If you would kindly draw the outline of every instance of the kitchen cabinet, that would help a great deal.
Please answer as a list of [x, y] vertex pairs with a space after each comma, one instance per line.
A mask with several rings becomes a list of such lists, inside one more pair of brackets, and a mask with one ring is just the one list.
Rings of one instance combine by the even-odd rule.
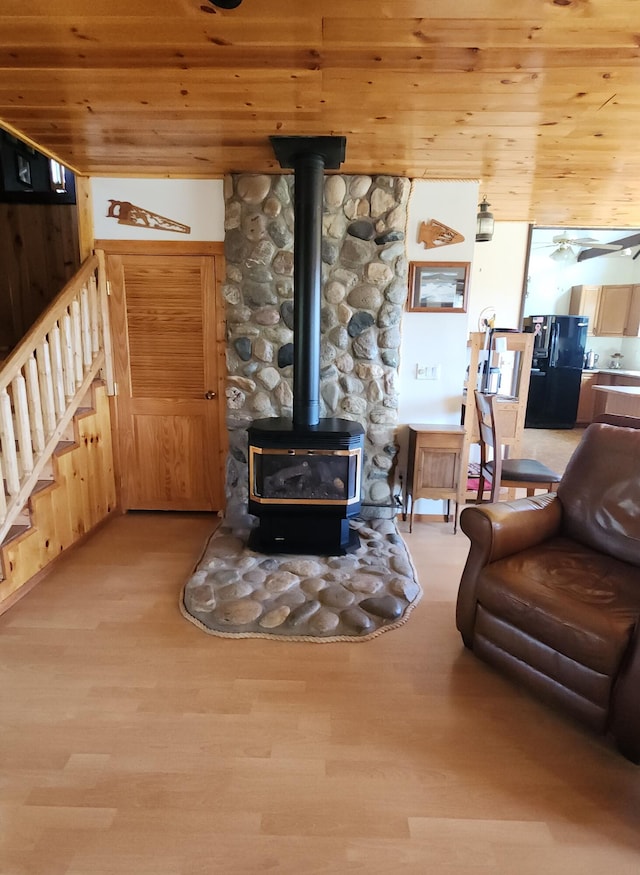
[[595, 333], [599, 336], [624, 336], [630, 307], [633, 289], [633, 285], [602, 285], [600, 293], [596, 320]]
[[640, 300], [636, 301], [634, 297], [634, 286], [630, 284], [610, 284], [606, 285], [582, 285], [572, 287], [569, 315], [586, 315], [589, 320], [588, 335], [599, 336], [623, 336], [630, 333], [629, 326], [629, 319], [633, 301], [638, 311], [638, 319], [640, 323]]
[[582, 425], [591, 423], [593, 419], [594, 401], [594, 386], [598, 385], [602, 377], [598, 372], [582, 372], [581, 385], [576, 420], [576, 425]]
[[610, 373], [609, 375], [600, 375], [609, 377], [608, 381], [602, 380], [599, 381], [598, 385], [608, 385], [620, 387], [625, 386], [637, 387], [640, 386], [640, 377], [630, 374], [622, 374]]
[[624, 332], [625, 336], [631, 336], [635, 337], [640, 336], [640, 285], [636, 284], [633, 287], [628, 315]]
[[601, 287], [598, 285], [579, 285], [572, 287], [570, 300], [569, 315], [580, 315], [588, 317], [588, 323], [587, 336], [593, 335], [595, 330], [596, 318]]

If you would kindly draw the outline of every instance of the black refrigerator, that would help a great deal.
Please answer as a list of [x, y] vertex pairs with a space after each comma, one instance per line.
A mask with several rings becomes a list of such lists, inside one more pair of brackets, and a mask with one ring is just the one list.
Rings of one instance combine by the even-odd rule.
[[525, 427], [540, 428], [573, 428], [575, 424], [579, 398], [588, 324], [588, 317], [576, 316], [543, 315], [524, 317], [523, 331], [535, 334], [530, 382], [525, 421]]

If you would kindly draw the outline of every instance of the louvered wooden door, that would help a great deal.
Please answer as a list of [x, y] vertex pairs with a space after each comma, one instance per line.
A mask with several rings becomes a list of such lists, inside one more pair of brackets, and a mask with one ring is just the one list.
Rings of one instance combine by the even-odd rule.
[[110, 301], [117, 393], [117, 423], [121, 493], [123, 509], [216, 510], [223, 508], [223, 415], [220, 359], [223, 340], [222, 324], [216, 317], [216, 271], [221, 272], [215, 256], [107, 254], [106, 262], [111, 294]]

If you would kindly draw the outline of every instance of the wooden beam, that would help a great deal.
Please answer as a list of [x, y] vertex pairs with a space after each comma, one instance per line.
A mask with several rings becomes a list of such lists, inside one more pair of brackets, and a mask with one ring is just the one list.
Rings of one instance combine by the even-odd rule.
[[[629, 248], [640, 244], [640, 233], [621, 238], [610, 242], [610, 245], [616, 244], [621, 246], [621, 248]], [[596, 248], [589, 248], [580, 252], [577, 258], [578, 262], [604, 255], [609, 254], [611, 250], [604, 250]]]

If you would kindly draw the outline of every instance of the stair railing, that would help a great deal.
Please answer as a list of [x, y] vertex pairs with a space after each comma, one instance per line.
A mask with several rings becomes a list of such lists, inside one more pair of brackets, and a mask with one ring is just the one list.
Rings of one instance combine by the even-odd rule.
[[103, 253], [99, 252], [86, 260], [0, 368], [0, 544], [4, 539], [20, 513], [91, 384], [101, 371], [106, 383], [108, 394], [114, 394], [113, 371], [108, 315], [107, 292]]

